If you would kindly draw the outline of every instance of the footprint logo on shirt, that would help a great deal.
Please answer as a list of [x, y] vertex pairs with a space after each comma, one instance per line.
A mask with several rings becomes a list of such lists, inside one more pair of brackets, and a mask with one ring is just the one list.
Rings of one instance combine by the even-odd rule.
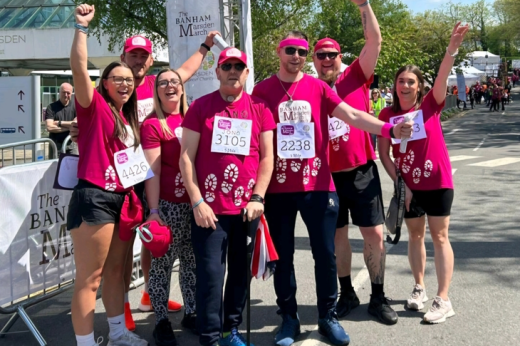
[[286, 180], [286, 174], [284, 173], [278, 173], [276, 176], [278, 183], [283, 184]]
[[299, 171], [301, 167], [301, 163], [293, 161], [292, 163], [291, 161], [291, 169], [293, 172], [297, 172]]
[[303, 184], [306, 185], [309, 183], [309, 179], [310, 167], [307, 165], [306, 165], [303, 170]]
[[235, 198], [234, 203], [238, 208], [242, 203], [242, 197], [244, 194], [244, 188], [241, 186], [239, 186], [235, 191]]
[[312, 175], [312, 176], [316, 177], [318, 175], [318, 171], [321, 167], [321, 159], [317, 157], [313, 160], [313, 167], [314, 167], [311, 173]]
[[248, 189], [246, 193], [245, 194], [246, 199], [250, 199], [249, 198], [253, 191], [253, 189], [255, 185], [255, 180], [251, 178], [248, 184]]
[[239, 173], [238, 167], [234, 164], [229, 164], [225, 170], [224, 173], [224, 177], [226, 180], [230, 180], [234, 183], [237, 180]]
[[414, 169], [412, 174], [413, 180], [414, 183], [417, 184], [420, 182], [421, 173], [421, 169], [417, 167], [417, 168]]
[[175, 190], [174, 192], [176, 197], [180, 198], [181, 197], [185, 194], [186, 190], [184, 186], [183, 179], [181, 173], [179, 172], [176, 177], [175, 180]]
[[278, 157], [276, 163], [276, 168], [277, 172], [280, 171], [284, 173], [287, 167], [287, 163], [286, 159], [282, 159]]
[[424, 172], [424, 177], [427, 178], [431, 176], [431, 173], [433, 169], [433, 164], [431, 160], [427, 160], [425, 163]]
[[213, 174], [209, 174], [205, 181], [205, 187], [207, 191], [206, 192], [205, 197], [206, 201], [210, 203], [214, 201], [216, 197], [214, 192], [217, 186], [217, 179], [215, 175]]

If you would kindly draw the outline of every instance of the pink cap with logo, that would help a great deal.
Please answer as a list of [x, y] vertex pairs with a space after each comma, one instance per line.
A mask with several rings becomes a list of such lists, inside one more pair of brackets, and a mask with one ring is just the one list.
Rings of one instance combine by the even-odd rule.
[[218, 65], [221, 65], [227, 61], [231, 59], [237, 59], [244, 63], [247, 67], [247, 57], [245, 53], [233, 47], [228, 47], [221, 52], [218, 61]]
[[336, 41], [330, 38], [326, 38], [328, 37], [322, 39], [317, 42], [314, 48], [314, 52], [316, 52], [321, 49], [324, 48], [334, 48], [339, 52], [341, 52], [339, 43]]
[[125, 52], [129, 52], [136, 49], [142, 49], [146, 51], [150, 54], [152, 54], [152, 43], [150, 40], [143, 36], [139, 35], [128, 38], [125, 42], [124, 49]]

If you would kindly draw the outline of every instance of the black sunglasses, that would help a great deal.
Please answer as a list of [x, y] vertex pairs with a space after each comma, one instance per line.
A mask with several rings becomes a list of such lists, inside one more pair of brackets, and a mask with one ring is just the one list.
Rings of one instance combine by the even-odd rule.
[[233, 64], [229, 63], [225, 63], [219, 66], [224, 71], [230, 71], [233, 66], [235, 70], [239, 72], [243, 71], [246, 67], [247, 66], [243, 63], [237, 63]]
[[285, 50], [285, 54], [293, 56], [297, 51], [300, 57], [306, 57], [308, 53], [308, 51], [304, 49], [299, 49], [292, 47], [286, 47]]
[[332, 60], [336, 59], [336, 58], [339, 54], [339, 52], [329, 52], [325, 53], [321, 52], [323, 53], [317, 53], [315, 54], [316, 56], [319, 60], [325, 60], [327, 56], [330, 60]]

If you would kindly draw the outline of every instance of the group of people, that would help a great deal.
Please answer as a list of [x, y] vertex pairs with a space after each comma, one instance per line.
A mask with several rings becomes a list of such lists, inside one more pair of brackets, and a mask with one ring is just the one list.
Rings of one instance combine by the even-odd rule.
[[[511, 91], [512, 87], [511, 80], [508, 80], [505, 86], [502, 86], [502, 82], [490, 78], [487, 83], [483, 83], [482, 85], [478, 82], [470, 87], [466, 86], [465, 88], [466, 98], [470, 103], [471, 109], [473, 109], [475, 104], [482, 104], [482, 99], [486, 103], [485, 107], [489, 107], [490, 112], [499, 112], [501, 103], [503, 112], [505, 109], [505, 104], [509, 104], [511, 101]], [[457, 97], [457, 106], [460, 110], [460, 105], [463, 104], [463, 109], [467, 109], [466, 102]], [[453, 86], [451, 89], [451, 94], [458, 96], [459, 92], [457, 86]]]
[[[178, 345], [167, 312], [181, 309], [178, 303], [169, 300], [171, 273], [174, 260], [180, 258], [179, 280], [185, 311], [182, 325], [200, 335], [200, 345], [241, 346], [246, 342], [239, 330], [246, 298], [247, 276], [245, 224], [255, 227], [264, 213], [278, 257], [273, 282], [282, 323], [274, 338], [277, 346], [293, 345], [300, 333], [294, 261], [296, 219], [298, 211], [306, 226], [314, 259], [319, 331], [335, 345], [349, 345], [350, 338], [338, 321], [360, 304], [351, 280], [352, 251], [349, 241], [349, 222], [359, 227], [364, 240], [363, 254], [372, 285], [368, 312], [383, 324], [396, 325], [399, 317], [390, 305], [384, 291], [386, 254], [383, 233], [384, 213], [381, 184], [370, 134], [377, 134], [379, 154], [385, 170], [394, 181], [400, 175], [406, 184], [406, 222], [409, 232], [409, 259], [415, 283], [406, 307], [420, 311], [428, 300], [424, 282], [426, 253], [424, 243], [427, 219], [434, 245], [439, 287], [423, 320], [439, 324], [455, 314], [448, 293], [454, 261], [448, 234], [451, 207], [454, 194], [450, 162], [440, 124], [440, 114], [446, 98], [446, 81], [468, 27], [456, 23], [433, 89], [426, 94], [423, 75], [416, 66], [406, 65], [397, 72], [392, 93], [393, 107], [381, 107], [380, 95], [369, 94], [381, 46], [381, 32], [368, 0], [352, 0], [360, 9], [366, 41], [358, 59], [341, 73], [341, 46], [329, 37], [316, 42], [312, 56], [319, 78], [302, 73], [306, 58], [311, 52], [307, 38], [301, 31], [290, 31], [278, 44], [279, 71], [255, 86], [252, 96], [243, 91], [249, 72], [246, 54], [231, 46], [220, 53], [215, 71], [221, 87], [188, 105], [184, 83], [197, 71], [218, 32], [210, 32], [201, 46], [178, 70], [164, 69], [156, 76], [146, 76], [153, 62], [151, 41], [139, 35], [126, 40], [121, 60], [104, 68], [99, 87], [93, 88], [87, 69], [87, 32], [96, 9], [86, 3], [75, 8], [76, 30], [70, 56], [75, 92], [77, 127], [72, 133], [79, 146], [78, 185], [74, 188], [66, 221], [75, 246], [76, 279], [72, 304], [72, 321], [78, 346], [96, 346], [94, 335], [94, 311], [97, 291], [103, 279], [102, 297], [109, 323], [109, 346], [148, 345], [146, 341], [129, 330], [135, 328], [127, 300], [133, 241], [127, 241], [129, 219], [134, 224], [144, 221], [139, 205], [146, 204], [148, 219], [171, 227], [174, 240], [163, 257], [153, 257], [143, 248], [142, 259], [146, 285], [139, 309], [155, 311], [156, 322], [153, 335], [157, 345]], [[148, 166], [154, 175], [143, 183], [128, 176], [128, 158], [144, 171]], [[405, 153], [399, 150], [401, 138], [408, 141]], [[403, 115], [416, 114], [411, 121]]]

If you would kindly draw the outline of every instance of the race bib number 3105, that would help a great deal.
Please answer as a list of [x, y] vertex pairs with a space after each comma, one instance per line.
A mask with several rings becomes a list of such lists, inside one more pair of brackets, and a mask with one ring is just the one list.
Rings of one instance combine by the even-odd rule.
[[211, 151], [214, 152], [239, 155], [250, 155], [250, 148], [252, 129], [252, 120], [244, 119], [239, 119], [215, 116], [213, 128]]
[[133, 147], [114, 153], [114, 161], [117, 173], [122, 185], [125, 189], [129, 187], [137, 184], [154, 176], [152, 171], [144, 155], [142, 147], [140, 145], [135, 151]]
[[277, 123], [277, 151], [278, 157], [287, 159], [308, 158], [313, 158], [316, 156], [315, 151], [315, 146], [314, 123], [303, 123], [287, 124]]

